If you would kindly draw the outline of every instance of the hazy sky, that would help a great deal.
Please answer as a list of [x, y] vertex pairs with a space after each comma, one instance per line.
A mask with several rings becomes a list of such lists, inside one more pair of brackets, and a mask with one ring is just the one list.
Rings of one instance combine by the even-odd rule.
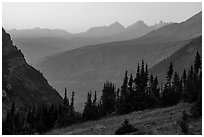
[[139, 2], [131, 3], [94, 3], [50, 3], [2, 3], [2, 13], [3, 15], [2, 20], [2, 24], [4, 28], [8, 29], [12, 29], [14, 28], [19, 29], [39, 27], [44, 28], [49, 28], [53, 29], [57, 28], [64, 29], [70, 32], [75, 33], [85, 31], [89, 28], [95, 26], [109, 25], [114, 22], [117, 21], [124, 25], [125, 27], [134, 23], [139, 20], [142, 20], [149, 25], [153, 25], [161, 20], [168, 22], [180, 22], [185, 20], [202, 10], [202, 6], [201, 2], [199, 3], [166, 3], [168, 2], [162, 3], [137, 3]]

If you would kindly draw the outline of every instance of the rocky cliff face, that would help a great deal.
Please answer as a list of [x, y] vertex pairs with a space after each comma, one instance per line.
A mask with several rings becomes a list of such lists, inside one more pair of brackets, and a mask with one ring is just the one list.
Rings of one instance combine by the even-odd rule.
[[8, 33], [7, 34], [3, 28], [2, 30], [2, 60], [3, 64], [2, 71], [2, 76], [3, 78], [2, 83], [3, 90], [2, 88], [3, 106], [3, 112], [7, 105], [11, 103], [11, 102], [15, 102], [17, 106], [22, 106], [26, 104], [29, 105], [42, 103], [42, 102], [58, 104], [61, 103], [62, 99], [58, 92], [49, 85], [47, 81], [44, 77], [42, 73], [41, 73], [31, 66], [27, 64], [23, 54], [22, 54], [20, 50], [18, 50], [16, 46], [14, 46], [10, 36]]

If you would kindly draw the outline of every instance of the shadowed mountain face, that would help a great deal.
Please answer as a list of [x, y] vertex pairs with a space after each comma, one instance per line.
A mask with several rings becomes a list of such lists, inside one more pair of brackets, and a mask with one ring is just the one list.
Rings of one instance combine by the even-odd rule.
[[65, 50], [69, 50], [87, 45], [94, 45], [102, 43], [110, 42], [115, 41], [121, 41], [139, 37], [146, 34], [151, 31], [167, 25], [168, 23], [161, 22], [158, 24], [151, 26], [147, 26], [143, 21], [139, 21], [134, 24], [126, 28], [123, 26], [118, 22], [116, 22], [108, 26], [103, 26], [95, 27], [91, 28], [85, 32], [81, 33], [73, 34], [67, 32], [63, 30], [55, 29], [57, 30], [44, 29], [36, 28], [32, 29], [18, 30], [14, 29], [8, 31], [11, 35], [14, 42], [18, 47], [20, 49], [21, 49], [25, 56], [27, 61], [31, 64], [34, 65], [38, 59], [49, 55], [54, 54], [61, 52]]
[[58, 92], [51, 87], [48, 83], [47, 81], [41, 73], [26, 63], [24, 56], [21, 52], [21, 51], [17, 49], [18, 48], [14, 46], [9, 34], [6, 33], [4, 29], [2, 29], [2, 59], [3, 65], [2, 74], [3, 80], [2, 84], [3, 90], [3, 113], [5, 110], [7, 105], [14, 101], [17, 106], [22, 106], [25, 104], [29, 105], [36, 104], [44, 102], [47, 103], [51, 103], [58, 104], [62, 102], [62, 99]]
[[190, 65], [193, 65], [195, 58], [195, 57], [197, 50], [202, 57], [202, 38], [201, 36], [195, 39], [194, 39], [185, 46], [184, 47], [180, 49], [169, 57], [165, 59], [156, 65], [152, 68], [149, 70], [156, 76], [158, 76], [159, 81], [166, 82], [166, 74], [170, 63], [172, 62], [174, 69], [175, 72], [178, 72], [182, 77], [183, 70], [186, 69], [186, 70], [190, 68]]
[[[104, 82], [107, 80], [114, 82], [118, 86], [120, 85], [124, 76], [125, 70], [131, 73], [136, 73], [137, 63], [144, 59], [148, 64], [151, 67], [157, 64], [165, 58], [171, 56], [175, 52], [190, 42], [192, 38], [202, 35], [202, 17], [201, 12], [186, 21], [181, 23], [176, 23], [165, 26], [157, 30], [151, 32], [144, 36], [137, 39], [130, 40], [119, 42], [114, 42], [96, 45], [94, 46], [88, 46], [76, 49], [44, 58], [37, 66], [45, 75], [48, 79], [52, 85], [61, 91], [65, 86], [70, 90], [76, 91], [76, 102], [84, 102], [84, 97], [89, 90], [94, 90], [101, 91]], [[143, 24], [141, 21], [139, 24]], [[100, 95], [100, 91], [98, 94]]]

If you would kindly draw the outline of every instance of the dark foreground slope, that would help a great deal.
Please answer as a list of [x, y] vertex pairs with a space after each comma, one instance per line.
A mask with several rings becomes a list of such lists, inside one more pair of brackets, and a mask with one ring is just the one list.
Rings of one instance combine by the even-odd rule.
[[[75, 135], [109, 135], [114, 134], [116, 130], [120, 127], [124, 120], [125, 119], [127, 118], [130, 123], [135, 126], [138, 130], [134, 132], [128, 134], [138, 134], [145, 135], [143, 134], [149, 135], [153, 134], [154, 135], [179, 135], [184, 134], [181, 130], [179, 123], [182, 117], [182, 113], [184, 109], [188, 113], [189, 113], [189, 109], [191, 105], [189, 104], [180, 103], [180, 104], [171, 107], [154, 109], [155, 110], [148, 110], [135, 112], [128, 114], [120, 116], [115, 116], [107, 118], [104, 118], [100, 120], [87, 122], [86, 123], [78, 124], [65, 128], [57, 129], [55, 129], [46, 134], [53, 135], [66, 135], [70, 134]], [[198, 134], [201, 135], [202, 133], [202, 118], [198, 118], [200, 119], [189, 119], [188, 125], [189, 131], [188, 135], [189, 134], [193, 134], [194, 135]]]
[[201, 36], [199, 37], [194, 39], [185, 46], [173, 54], [169, 57], [165, 59], [161, 62], [156, 65], [152, 68], [149, 70], [156, 76], [158, 76], [159, 81], [164, 82], [165, 82], [166, 78], [166, 73], [168, 69], [170, 63], [172, 62], [174, 67], [174, 71], [179, 72], [177, 73], [182, 74], [184, 69], [188, 70], [187, 69], [191, 66], [189, 65], [193, 64], [196, 53], [198, 51], [201, 56], [202, 54], [202, 38]]
[[20, 50], [19, 50], [14, 46], [12, 41], [10, 35], [6, 33], [4, 29], [2, 29], [2, 58], [3, 66], [2, 73], [3, 71], [2, 77], [3, 75], [3, 88], [2, 92], [3, 102], [2, 104], [3, 108], [3, 116], [7, 106], [12, 102], [16, 102], [17, 106], [21, 106], [25, 104], [28, 105], [36, 104], [44, 102], [48, 103], [52, 103], [56, 104], [61, 103], [62, 99], [58, 92], [51, 87], [48, 83], [47, 81], [41, 73], [26, 63], [26, 62], [23, 55]]

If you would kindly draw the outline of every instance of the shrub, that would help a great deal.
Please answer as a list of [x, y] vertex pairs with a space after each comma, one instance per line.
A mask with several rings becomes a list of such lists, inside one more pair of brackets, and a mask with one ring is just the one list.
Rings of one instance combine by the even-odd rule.
[[202, 116], [202, 100], [197, 101], [193, 106], [192, 104], [190, 111], [192, 115], [192, 117], [197, 118]]
[[189, 132], [188, 126], [186, 121], [182, 120], [181, 120], [179, 124], [181, 128], [182, 133], [186, 134], [190, 133]]
[[127, 119], [125, 119], [121, 127], [118, 128], [115, 132], [116, 135], [122, 135], [123, 134], [132, 132], [138, 130], [132, 125], [131, 125]]

